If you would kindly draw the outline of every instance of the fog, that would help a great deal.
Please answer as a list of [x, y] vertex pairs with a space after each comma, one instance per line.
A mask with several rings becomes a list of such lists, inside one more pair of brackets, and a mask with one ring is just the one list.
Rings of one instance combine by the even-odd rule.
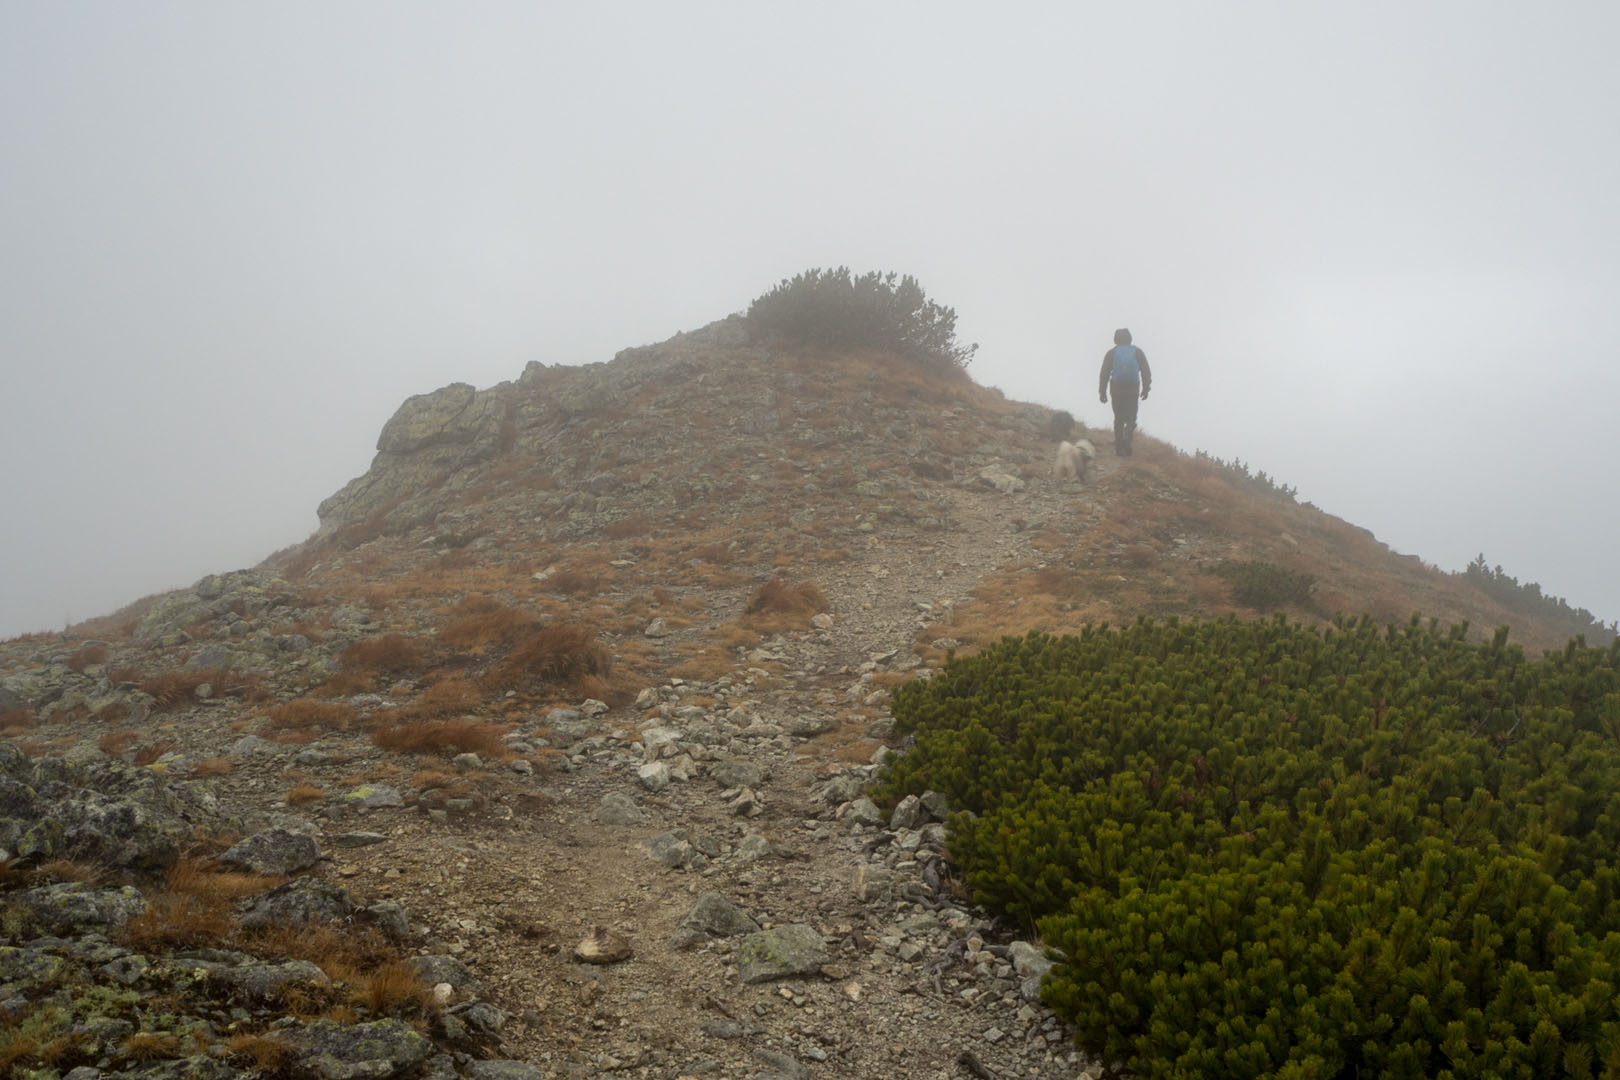
[[1612, 62], [1620, 9], [1608, 3], [1112, 4], [827, 4], [24, 3], [0, 3], [0, 636], [56, 628], [216, 571], [246, 566], [313, 531], [317, 502], [368, 467], [381, 426], [405, 397], [460, 380], [485, 386], [517, 376], [525, 362], [590, 363], [722, 317], [799, 270], [840, 265], [912, 273], [981, 348], [970, 370], [976, 380], [1104, 425], [1095, 376], [1115, 327], [1131, 327], [1156, 376], [1140, 420], [1149, 434], [1267, 470], [1311, 502], [1446, 570], [1479, 554], [1606, 620], [1620, 618], [1614, 433], [1620, 352], [1620, 66]]

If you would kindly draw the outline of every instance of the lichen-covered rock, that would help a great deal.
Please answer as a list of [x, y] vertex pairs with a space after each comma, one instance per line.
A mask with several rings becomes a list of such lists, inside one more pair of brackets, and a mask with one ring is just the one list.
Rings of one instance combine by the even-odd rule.
[[39, 923], [57, 933], [92, 931], [102, 932], [121, 925], [146, 911], [149, 904], [137, 890], [129, 886], [112, 889], [98, 889], [80, 882], [63, 882], [31, 889], [18, 895], [17, 900], [28, 908]]
[[344, 794], [342, 803], [348, 807], [363, 809], [395, 808], [404, 806], [404, 799], [398, 790], [388, 785], [363, 785]]
[[[142, 1065], [115, 1073], [95, 1073], [91, 1075], [107, 1080], [252, 1080], [264, 1074], [256, 1071], [243, 1071], [204, 1054]], [[69, 1073], [65, 1080], [74, 1074]]]
[[207, 978], [210, 983], [251, 1004], [266, 1004], [280, 1000], [289, 989], [326, 987], [331, 982], [322, 969], [309, 961], [290, 960], [279, 963], [207, 964]]
[[[240, 626], [239, 619], [259, 617], [275, 608], [285, 606], [294, 599], [292, 591], [282, 579], [258, 570], [241, 570], [205, 577], [190, 589], [178, 592], [164, 599], [141, 617], [132, 635], [135, 643], [149, 645], [186, 640], [185, 628], [201, 622], [232, 622]], [[228, 651], [222, 663], [207, 666], [230, 666]]]
[[0, 985], [14, 986], [28, 996], [32, 996], [29, 989], [45, 985], [58, 977], [66, 966], [65, 961], [58, 957], [29, 948], [0, 946]]
[[790, 924], [750, 934], [743, 939], [739, 948], [739, 972], [742, 983], [755, 983], [797, 975], [816, 974], [828, 962], [829, 956], [825, 940], [811, 927], [804, 924]]
[[241, 919], [241, 926], [251, 929], [274, 925], [304, 926], [312, 922], [331, 921], [346, 918], [354, 913], [356, 907], [345, 888], [306, 875], [256, 897]]
[[388, 1019], [375, 1022], [347, 1025], [321, 1019], [289, 1030], [280, 1036], [295, 1061], [298, 1070], [323, 1080], [386, 1080], [404, 1075], [425, 1061], [433, 1049], [429, 1040], [400, 1020]]
[[427, 954], [407, 958], [406, 963], [417, 976], [428, 984], [448, 983], [457, 989], [477, 988], [479, 984], [477, 979], [461, 961], [451, 956], [436, 954]]
[[211, 793], [196, 785], [172, 780], [104, 755], [94, 760], [49, 758], [32, 761], [9, 745], [0, 745], [0, 851], [29, 862], [58, 858], [103, 864], [118, 869], [149, 873], [166, 869], [178, 856], [181, 846], [199, 832], [221, 832], [234, 824], [220, 811]]
[[753, 918], [718, 892], [709, 892], [701, 895], [680, 923], [670, 942], [670, 947], [678, 950], [718, 937], [732, 937], [757, 931], [759, 927]]
[[708, 767], [708, 774], [723, 788], [759, 787], [765, 777], [764, 770], [757, 763], [741, 760], [713, 762]]
[[493, 1059], [489, 1060], [475, 1060], [468, 1063], [464, 1075], [470, 1080], [544, 1080], [546, 1074], [536, 1067], [521, 1061], [506, 1059]]
[[317, 864], [322, 856], [318, 843], [313, 837], [286, 829], [273, 829], [250, 836], [218, 856], [218, 861], [253, 873], [270, 876], [280, 876], [300, 872]]
[[604, 824], [613, 825], [623, 825], [638, 824], [646, 820], [646, 815], [635, 803], [629, 795], [621, 792], [610, 792], [602, 797], [598, 810], [598, 820]]

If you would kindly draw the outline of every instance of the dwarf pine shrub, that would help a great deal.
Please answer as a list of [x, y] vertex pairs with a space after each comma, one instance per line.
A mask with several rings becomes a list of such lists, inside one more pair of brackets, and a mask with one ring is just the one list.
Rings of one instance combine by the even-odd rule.
[[1314, 575], [1293, 571], [1269, 562], [1228, 560], [1215, 565], [1211, 571], [1232, 584], [1234, 598], [1239, 602], [1258, 611], [1269, 612], [1288, 604], [1306, 607], [1311, 604], [1311, 595], [1315, 582]]
[[955, 311], [928, 300], [920, 284], [913, 277], [872, 271], [855, 278], [846, 266], [831, 270], [811, 269], [784, 281], [752, 302], [745, 317], [756, 330], [775, 333], [803, 344], [828, 348], [868, 348], [888, 351], [925, 364], [959, 368], [967, 367], [978, 345], [960, 345], [955, 338]]
[[1148, 623], [1061, 638], [1031, 633], [949, 664], [936, 679], [898, 687], [892, 712], [917, 745], [889, 766], [879, 797], [939, 789], [951, 799], [950, 852], [977, 900], [1030, 925], [1064, 957], [1043, 987], [1047, 1002], [1078, 1029], [1079, 1042], [1140, 1078], [1613, 1077], [1620, 1061], [1620, 642], [1604, 650], [1576, 643], [1532, 662], [1499, 631], [1491, 643], [1469, 644], [1465, 627], [1377, 626], [1367, 618], [1311, 628], [1274, 620]]

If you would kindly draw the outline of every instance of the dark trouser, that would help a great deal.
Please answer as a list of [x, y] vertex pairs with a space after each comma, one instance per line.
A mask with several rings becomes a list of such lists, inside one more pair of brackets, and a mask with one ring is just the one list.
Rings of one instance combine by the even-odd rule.
[[1109, 386], [1114, 415], [1114, 445], [1116, 454], [1129, 456], [1131, 452], [1131, 440], [1135, 430], [1140, 392], [1140, 384], [1138, 379], [1111, 381]]

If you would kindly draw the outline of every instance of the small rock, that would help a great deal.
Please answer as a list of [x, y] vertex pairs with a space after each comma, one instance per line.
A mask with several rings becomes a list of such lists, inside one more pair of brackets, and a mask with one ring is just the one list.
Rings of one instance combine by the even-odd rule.
[[774, 854], [774, 850], [770, 842], [765, 836], [758, 834], [749, 834], [737, 845], [736, 856], [737, 860], [741, 862], [749, 862]]
[[347, 805], [367, 809], [404, 807], [404, 800], [398, 790], [386, 785], [363, 785], [345, 794], [342, 801]]
[[634, 954], [633, 948], [627, 940], [603, 927], [598, 926], [575, 946], [573, 954], [576, 959], [585, 963], [600, 965], [619, 963], [630, 959]]
[[870, 798], [863, 796], [850, 803], [845, 815], [845, 820], [854, 825], [871, 826], [879, 826], [883, 824], [883, 816], [881, 811]]
[[717, 892], [709, 892], [701, 895], [682, 920], [670, 942], [670, 947], [677, 950], [687, 948], [700, 942], [720, 937], [730, 937], [758, 931], [760, 926], [748, 914]]
[[654, 793], [662, 792], [669, 787], [671, 781], [670, 766], [664, 761], [655, 761], [640, 766], [637, 771], [638, 782], [648, 791]]
[[890, 817], [889, 824], [890, 828], [896, 830], [911, 830], [923, 823], [924, 815], [920, 799], [914, 795], [908, 795], [901, 799], [896, 805]]
[[388, 837], [382, 833], [363, 831], [353, 831], [333, 835], [329, 839], [332, 846], [339, 848], [354, 848], [374, 845], [388, 841]]
[[749, 788], [758, 787], [763, 781], [765, 776], [763, 768], [754, 762], [739, 760], [713, 762], [708, 765], [708, 774], [723, 788]]
[[629, 795], [621, 792], [610, 792], [602, 797], [598, 809], [598, 819], [601, 823], [609, 825], [630, 825], [642, 823], [646, 820], [646, 814], [637, 806]]
[[467, 1080], [545, 1080], [547, 1074], [535, 1066], [521, 1061], [510, 1059], [498, 1059], [478, 1060], [468, 1061], [464, 1074]]
[[427, 954], [406, 958], [406, 964], [422, 981], [432, 984], [447, 984], [458, 989], [477, 989], [478, 981], [461, 961], [451, 956], [436, 954]]
[[789, 729], [791, 734], [802, 737], [811, 737], [822, 734], [834, 728], [838, 722], [837, 717], [825, 715], [806, 714], [798, 717], [792, 722]]

